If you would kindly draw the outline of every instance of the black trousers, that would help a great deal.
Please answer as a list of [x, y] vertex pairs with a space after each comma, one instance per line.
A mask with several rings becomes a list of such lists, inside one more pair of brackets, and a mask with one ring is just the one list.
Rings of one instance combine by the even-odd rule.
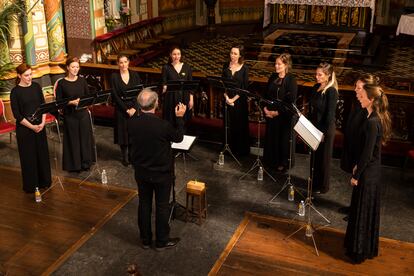
[[168, 241], [170, 228], [168, 223], [170, 211], [169, 205], [169, 201], [171, 189], [171, 181], [141, 180], [137, 173], [135, 176], [137, 182], [139, 195], [138, 218], [138, 224], [140, 231], [140, 236], [142, 240], [148, 241], [152, 241], [152, 229], [151, 225], [152, 203], [153, 196], [155, 192], [155, 204], [156, 210], [155, 214], [156, 234], [156, 244], [161, 246]]

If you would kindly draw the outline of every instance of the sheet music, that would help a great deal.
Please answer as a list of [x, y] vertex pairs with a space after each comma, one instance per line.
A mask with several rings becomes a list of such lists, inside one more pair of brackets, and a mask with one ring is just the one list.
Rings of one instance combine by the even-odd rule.
[[179, 143], [172, 143], [171, 147], [172, 149], [185, 150], [189, 150], [194, 142], [196, 138], [196, 136], [194, 136], [184, 135], [183, 141]]
[[323, 138], [324, 134], [315, 127], [305, 116], [301, 115], [297, 123], [294, 127], [294, 129], [305, 142], [315, 151], [318, 147]]

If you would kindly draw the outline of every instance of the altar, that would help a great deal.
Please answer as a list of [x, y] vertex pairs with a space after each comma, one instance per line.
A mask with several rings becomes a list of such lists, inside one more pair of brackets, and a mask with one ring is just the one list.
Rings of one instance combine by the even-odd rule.
[[[264, 18], [263, 27], [267, 27], [271, 24], [310, 26], [323, 26], [340, 29], [348, 30], [358, 30], [367, 29], [368, 25], [371, 33], [373, 30], [375, 7], [375, 0], [265, 0], [264, 11]], [[369, 24], [367, 22], [370, 17]]]

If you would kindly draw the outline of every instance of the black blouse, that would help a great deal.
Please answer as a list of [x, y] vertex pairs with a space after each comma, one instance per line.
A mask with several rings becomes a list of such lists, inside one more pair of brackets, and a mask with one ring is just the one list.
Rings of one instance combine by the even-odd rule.
[[364, 124], [363, 129], [362, 137], [363, 143], [362, 152], [358, 159], [357, 167], [356, 171], [353, 175], [353, 179], [359, 179], [367, 166], [376, 165], [380, 165], [381, 159], [381, 152], [382, 130], [382, 126], [379, 118], [374, 111], [366, 120]]
[[[249, 81], [248, 77], [249, 69], [247, 65], [243, 64], [241, 68], [232, 75], [232, 72], [229, 67], [229, 62], [227, 62], [223, 65], [222, 76], [223, 78], [230, 79], [234, 80], [237, 84], [237, 88], [243, 89], [247, 89], [249, 84], [248, 81]], [[229, 97], [231, 97], [235, 96], [230, 93]]]
[[177, 72], [172, 64], [168, 63], [162, 67], [162, 73], [161, 71], [162, 77], [162, 85], [166, 85], [168, 81], [181, 80], [192, 80], [192, 70], [190, 66], [184, 62], [180, 71], [181, 72]]
[[[11, 96], [10, 96], [12, 112], [16, 120], [16, 124], [19, 125], [24, 118], [28, 119], [36, 110], [41, 104], [45, 102], [41, 87], [38, 83], [32, 82], [31, 86], [25, 87], [18, 85], [11, 90]], [[37, 121], [31, 123], [37, 124], [41, 124], [41, 118]]]
[[[69, 81], [65, 79], [64, 78], [59, 80], [56, 89], [56, 100], [60, 100], [65, 99], [73, 100], [80, 97], [90, 94], [87, 82], [84, 78], [78, 76], [77, 80], [75, 81]], [[76, 107], [71, 105], [67, 105], [64, 109], [65, 113], [70, 113], [74, 111]]]
[[278, 102], [276, 100], [279, 100], [289, 105], [296, 101], [297, 91], [297, 83], [295, 78], [292, 74], [287, 74], [283, 79], [279, 79], [278, 74], [274, 73], [269, 77], [267, 85], [267, 89], [264, 95], [264, 98], [271, 101], [276, 101], [274, 105], [266, 105], [269, 110], [278, 111], [280, 115], [288, 115], [293, 114], [289, 111], [289, 107]]
[[137, 106], [135, 99], [127, 100], [122, 99], [124, 91], [131, 89], [141, 84], [141, 80], [139, 74], [133, 71], [129, 71], [129, 80], [127, 84], [123, 81], [120, 72], [113, 73], [111, 77], [112, 99], [116, 104], [119, 109], [124, 112], [128, 109], [133, 107], [136, 108]]
[[334, 87], [330, 87], [326, 90], [324, 94], [317, 91], [320, 85], [321, 84], [316, 84], [312, 90], [313, 94], [310, 101], [310, 117], [313, 124], [322, 132], [326, 134], [328, 130], [335, 122], [336, 109], [338, 98], [338, 92]]

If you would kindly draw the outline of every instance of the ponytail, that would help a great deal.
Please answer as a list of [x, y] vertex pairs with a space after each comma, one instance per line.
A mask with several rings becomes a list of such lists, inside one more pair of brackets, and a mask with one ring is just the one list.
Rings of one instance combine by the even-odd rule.
[[388, 99], [383, 90], [380, 86], [365, 84], [364, 89], [367, 93], [367, 95], [370, 100], [374, 99], [372, 106], [373, 111], [376, 112], [377, 116], [379, 117], [382, 128], [383, 133], [382, 138], [382, 142], [384, 146], [389, 139], [390, 139], [392, 131], [391, 124], [391, 116], [388, 110], [389, 106]]
[[338, 85], [336, 77], [333, 66], [330, 64], [326, 62], [323, 62], [318, 65], [317, 69], [321, 69], [323, 73], [329, 76], [328, 82], [327, 84], [321, 92], [323, 94], [325, 94], [328, 88], [333, 87], [338, 91]]

